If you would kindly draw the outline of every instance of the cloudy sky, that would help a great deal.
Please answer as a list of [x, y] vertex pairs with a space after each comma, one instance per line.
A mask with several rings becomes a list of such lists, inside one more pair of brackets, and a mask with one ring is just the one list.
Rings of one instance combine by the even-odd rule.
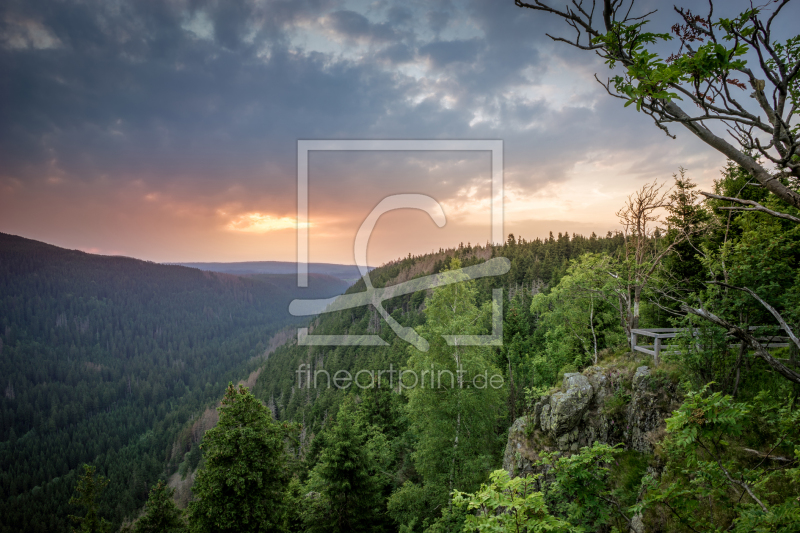
[[[667, 180], [682, 165], [699, 184], [709, 186], [725, 159], [680, 130], [675, 141], [666, 138], [646, 117], [608, 97], [592, 76], [607, 73], [599, 58], [549, 41], [543, 32], [564, 30], [555, 19], [515, 7], [512, 0], [441, 1], [235, 0], [64, 1], [5, 0], [0, 7], [0, 231], [103, 254], [121, 254], [157, 261], [294, 260], [296, 252], [297, 139], [500, 139], [504, 142], [505, 230], [530, 239], [553, 232], [604, 233], [617, 227], [615, 212], [629, 193], [652, 179]], [[369, 261], [374, 265], [410, 253], [490, 240], [490, 158], [488, 152], [312, 152], [309, 163], [310, 260], [352, 263], [355, 231], [373, 207], [389, 193], [422, 193], [434, 197], [445, 209], [447, 224], [440, 229], [422, 212], [405, 210], [384, 215], [371, 239]], [[661, 8], [653, 23], [662, 32], [678, 21], [669, 3], [650, 1]], [[788, 21], [799, 13], [795, 8], [784, 17]]]

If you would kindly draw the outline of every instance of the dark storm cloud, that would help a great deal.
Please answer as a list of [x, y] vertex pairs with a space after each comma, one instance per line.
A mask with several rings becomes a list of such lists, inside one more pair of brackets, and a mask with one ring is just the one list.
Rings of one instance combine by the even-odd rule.
[[[6, 5], [3, 21], [16, 17], [38, 22], [58, 39], [60, 46], [42, 49], [5, 46], [0, 53], [4, 101], [0, 131], [5, 173], [25, 178], [44, 172], [55, 162], [62, 171], [79, 178], [107, 174], [166, 177], [190, 173], [235, 175], [253, 165], [255, 158], [291, 150], [298, 136], [324, 136], [361, 129], [384, 113], [389, 101], [402, 98], [403, 83], [392, 74], [378, 71], [371, 65], [342, 61], [331, 63], [320, 53], [294, 54], [279, 43], [261, 49], [253, 38], [249, 43], [241, 37], [249, 22], [256, 19], [253, 4], [242, 3], [235, 8], [212, 5], [206, 13], [213, 30], [213, 40], [200, 38], [181, 26], [193, 11], [164, 3], [125, 5], [114, 13], [101, 1], [91, 9], [83, 5], [62, 4], [33, 9], [30, 4]], [[298, 11], [279, 10], [285, 20], [297, 20]], [[288, 29], [283, 26], [270, 35], [273, 41], [283, 39], [275, 33]], [[264, 25], [248, 30], [258, 36]], [[195, 4], [195, 12], [206, 6]], [[277, 141], [283, 146], [268, 146]]]
[[440, 68], [455, 62], [473, 63], [477, 58], [479, 51], [486, 46], [480, 39], [470, 39], [468, 40], [436, 41], [425, 45], [419, 49], [420, 55], [429, 59], [435, 68]]
[[[197, 0], [109, 2], [102, 0], [65, 2], [5, 1], [0, 8], [0, 178], [34, 182], [55, 175], [73, 180], [138, 179], [165, 187], [192, 183], [184, 194], [201, 196], [239, 184], [265, 183], [278, 191], [292, 192], [297, 138], [503, 138], [507, 142], [510, 165], [548, 168], [547, 175], [533, 170], [524, 186], [533, 189], [550, 180], [562, 180], [570, 166], [586, 152], [644, 147], [662, 141], [647, 119], [605, 97], [599, 88], [586, 84], [583, 104], [556, 104], [539, 96], [526, 96], [514, 91], [537, 86], [546, 74], [558, 74], [558, 69], [603, 72], [604, 67], [593, 56], [549, 43], [544, 30], [569, 30], [555, 19], [514, 7], [512, 2], [388, 2], [366, 9], [336, 1]], [[653, 21], [668, 28], [675, 17], [667, 9]], [[315, 37], [327, 33], [350, 43], [344, 47]]]
[[[285, 154], [299, 137], [376, 134], [391, 135], [392, 125], [385, 119], [388, 110], [403, 116], [417, 115], [415, 136], [434, 137], [447, 132], [450, 112], [435, 102], [405, 103], [418, 88], [402, 75], [380, 68], [380, 58], [401, 64], [417, 57], [415, 38], [376, 49], [371, 61], [333, 60], [323, 52], [298, 53], [286, 44], [297, 23], [325, 18], [339, 34], [378, 43], [398, 38], [388, 23], [373, 22], [351, 10], [330, 11], [322, 2], [194, 2], [72, 3], [4, 2], [1, 34], [7, 37], [15, 26], [37, 24], [56, 44], [42, 48], [6, 42], [0, 53], [4, 101], [0, 134], [5, 174], [26, 179], [57, 169], [76, 178], [110, 175], [166, 177], [185, 174], [235, 174], [253, 164], [257, 156]], [[438, 64], [475, 60], [481, 44], [475, 41], [423, 44], [421, 53]], [[388, 14], [401, 21], [411, 17], [411, 11], [394, 5]], [[211, 39], [201, 34], [205, 23]], [[461, 126], [470, 120], [466, 116], [456, 122]], [[436, 123], [445, 125], [444, 131], [436, 131]]]
[[374, 57], [379, 60], [384, 60], [396, 65], [411, 62], [415, 57], [413, 49], [405, 43], [396, 43], [381, 49]]
[[406, 5], [391, 5], [387, 11], [387, 22], [392, 25], [396, 26], [405, 25], [413, 20], [413, 12]]
[[447, 26], [453, 16], [450, 12], [441, 10], [433, 10], [427, 12], [426, 17], [427, 21], [432, 31], [438, 35]]
[[332, 13], [326, 17], [332, 29], [343, 36], [353, 39], [365, 38], [372, 42], [391, 41], [397, 40], [398, 36], [390, 24], [386, 23], [375, 24], [369, 21], [369, 19], [361, 14], [348, 10], [340, 10]]

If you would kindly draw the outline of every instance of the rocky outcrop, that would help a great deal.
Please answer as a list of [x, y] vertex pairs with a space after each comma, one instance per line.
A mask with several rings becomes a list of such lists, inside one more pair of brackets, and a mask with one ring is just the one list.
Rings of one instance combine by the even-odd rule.
[[663, 435], [664, 421], [677, 406], [678, 397], [674, 384], [662, 379], [655, 379], [649, 367], [641, 366], [632, 371], [624, 369], [594, 366], [581, 373], [565, 373], [560, 391], [542, 397], [534, 406], [530, 415], [517, 419], [510, 429], [503, 465], [513, 476], [535, 471], [533, 466], [539, 459], [539, 453], [543, 451], [577, 452], [580, 448], [594, 443], [623, 444], [626, 448], [645, 453], [652, 453], [653, 445]]
[[579, 423], [593, 395], [593, 390], [587, 378], [579, 373], [569, 373], [564, 375], [562, 392], [556, 393], [549, 397], [546, 402], [537, 404], [541, 406], [539, 418], [541, 422], [541, 429], [549, 433], [551, 437], [558, 438], [572, 431]]

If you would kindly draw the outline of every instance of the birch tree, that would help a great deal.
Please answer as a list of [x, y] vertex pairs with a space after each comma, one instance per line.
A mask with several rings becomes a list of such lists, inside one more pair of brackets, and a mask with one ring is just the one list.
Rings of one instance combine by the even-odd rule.
[[[612, 258], [602, 254], [586, 254], [570, 265], [567, 273], [549, 293], [540, 293], [534, 296], [530, 311], [538, 316], [538, 327], [546, 331], [545, 338], [548, 359], [554, 361], [553, 370], [558, 371], [561, 365], [574, 362], [576, 367], [581, 367], [587, 360], [597, 364], [599, 350], [622, 341], [621, 328], [614, 325], [618, 322], [619, 300], [610, 284], [609, 273], [613, 267]], [[575, 350], [580, 361], [573, 361]]]
[[[465, 281], [436, 288], [426, 304], [427, 324], [419, 330], [431, 344], [428, 353], [411, 348], [407, 371], [403, 378], [407, 387], [415, 386], [407, 389], [409, 419], [419, 441], [413, 456], [415, 465], [425, 484], [437, 488], [444, 500], [453, 489], [475, 489], [487, 476], [499, 446], [499, 417], [504, 412], [505, 390], [502, 381], [502, 373], [494, 366], [489, 348], [484, 346], [466, 346], [459, 342], [449, 346], [444, 335], [473, 335], [486, 333], [481, 330], [485, 313], [492, 312], [489, 306], [482, 309], [476, 306], [474, 282]], [[450, 265], [452, 272], [445, 274], [456, 280], [463, 275], [458, 273], [459, 261], [455, 258]]]

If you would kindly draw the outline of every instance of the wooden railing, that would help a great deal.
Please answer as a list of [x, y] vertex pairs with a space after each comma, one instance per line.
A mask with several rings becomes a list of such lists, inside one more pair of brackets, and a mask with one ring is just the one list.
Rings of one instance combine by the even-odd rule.
[[[689, 328], [640, 328], [631, 330], [631, 345], [633, 350], [648, 354], [654, 357], [654, 363], [657, 365], [662, 354], [676, 354], [680, 353], [676, 346], [666, 345], [661, 342], [665, 339], [675, 338], [678, 334], [689, 330]], [[775, 336], [757, 338], [765, 348], [784, 348], [790, 346], [789, 337]], [[653, 338], [653, 344], [647, 344], [643, 345], [638, 342], [640, 336]], [[749, 330], [755, 330], [759, 326], [751, 326]], [[730, 346], [735, 347], [740, 345], [735, 344]], [[781, 342], [772, 342], [780, 339]], [[742, 347], [747, 348], [742, 342]], [[668, 347], [668, 351], [663, 350]]]

